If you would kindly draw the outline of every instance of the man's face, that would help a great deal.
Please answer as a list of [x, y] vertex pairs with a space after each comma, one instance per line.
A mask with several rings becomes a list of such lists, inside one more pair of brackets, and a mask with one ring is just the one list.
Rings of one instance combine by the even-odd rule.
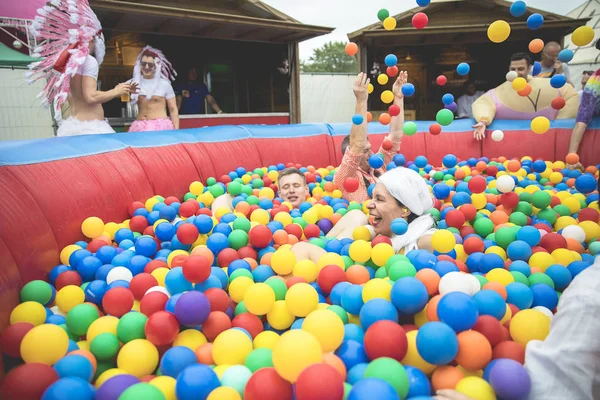
[[291, 174], [282, 177], [278, 180], [279, 188], [279, 194], [282, 199], [291, 203], [294, 208], [298, 208], [305, 201], [308, 191], [308, 187], [301, 176], [297, 174]]
[[93, 39], [88, 42], [89, 54], [93, 56], [94, 56], [95, 52], [95, 40]]
[[527, 79], [527, 74], [528, 76], [530, 67], [525, 59], [520, 60], [512, 61], [511, 62], [510, 67], [510, 71], [514, 71], [517, 72], [518, 76]]
[[541, 56], [542, 64], [549, 67], [549, 66], [553, 66], [558, 58], [558, 55], [561, 50], [562, 49], [558, 46], [549, 46], [542, 51]]
[[586, 85], [591, 76], [590, 74], [585, 73], [582, 75], [582, 79], [581, 82], [582, 88]]
[[191, 68], [188, 73], [188, 79], [191, 83], [192, 82], [196, 81], [198, 76], [196, 68]]
[[152, 79], [154, 76], [156, 67], [154, 58], [149, 56], [143, 56], [141, 62], [141, 70], [143, 78], [148, 79]]
[[374, 154], [372, 150], [372, 146], [370, 142], [367, 140], [362, 146], [362, 154], [363, 156], [360, 162], [360, 168], [365, 171], [369, 171], [371, 168], [368, 161], [369, 161], [370, 156]]
[[476, 91], [476, 88], [474, 84], [469, 84], [467, 87], [467, 93], [470, 97], [471, 96], [475, 95]]

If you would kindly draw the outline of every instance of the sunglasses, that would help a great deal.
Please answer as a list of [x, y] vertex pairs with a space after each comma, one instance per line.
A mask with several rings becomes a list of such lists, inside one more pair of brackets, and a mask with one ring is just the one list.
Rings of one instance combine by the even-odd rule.
[[155, 68], [155, 64], [150, 62], [141, 62], [141, 66], [144, 68], [153, 69]]

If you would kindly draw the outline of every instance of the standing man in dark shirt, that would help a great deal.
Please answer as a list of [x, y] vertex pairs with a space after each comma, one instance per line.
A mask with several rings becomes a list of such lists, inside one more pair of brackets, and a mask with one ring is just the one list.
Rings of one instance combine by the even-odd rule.
[[212, 95], [210, 93], [206, 85], [202, 82], [198, 81], [198, 74], [196, 68], [193, 67], [188, 70], [187, 82], [178, 85], [176, 92], [176, 99], [180, 114], [199, 114], [204, 113], [204, 99], [206, 99], [214, 111], [218, 114], [222, 114], [223, 112]]

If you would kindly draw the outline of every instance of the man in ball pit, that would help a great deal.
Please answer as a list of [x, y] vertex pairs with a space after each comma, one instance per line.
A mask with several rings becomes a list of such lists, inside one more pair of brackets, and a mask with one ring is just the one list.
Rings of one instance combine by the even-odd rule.
[[394, 105], [400, 107], [400, 114], [391, 118], [390, 133], [378, 151], [383, 157], [383, 166], [379, 168], [373, 168], [369, 161], [373, 154], [372, 148], [367, 136], [367, 106], [370, 81], [365, 73], [360, 73], [355, 82], [353, 90], [356, 98], [356, 106], [355, 113], [362, 116], [364, 120], [359, 124], [353, 124], [350, 134], [342, 141], [341, 148], [343, 159], [334, 176], [334, 182], [338, 189], [342, 190], [345, 199], [362, 203], [368, 199], [367, 189], [369, 185], [376, 182], [378, 176], [385, 172], [385, 168], [399, 150], [403, 133], [402, 129], [404, 124], [404, 96], [402, 92], [403, 85], [407, 83], [408, 77], [406, 71], [400, 71], [399, 76], [393, 86], [394, 100]]

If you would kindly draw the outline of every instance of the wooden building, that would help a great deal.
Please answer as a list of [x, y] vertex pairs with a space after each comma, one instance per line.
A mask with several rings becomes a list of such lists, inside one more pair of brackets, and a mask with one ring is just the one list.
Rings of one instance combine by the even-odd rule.
[[[397, 28], [388, 32], [379, 21], [358, 31], [348, 34], [349, 39], [359, 45], [359, 64], [363, 71], [370, 71], [374, 63], [380, 63], [385, 73], [384, 58], [389, 54], [395, 54], [399, 60], [398, 68], [409, 72], [409, 81], [416, 85], [417, 93], [406, 100], [406, 111], [414, 110], [415, 118], [421, 120], [433, 120], [437, 111], [443, 107], [441, 96], [445, 93], [453, 93], [457, 99], [463, 92], [464, 83], [468, 80], [475, 81], [479, 90], [488, 90], [502, 83], [508, 70], [510, 55], [517, 52], [528, 52], [528, 43], [535, 38], [562, 43], [564, 36], [580, 26], [585, 25], [588, 19], [575, 19], [527, 7], [526, 14], [518, 18], [513, 17], [508, 10], [513, 2], [501, 0], [433, 0], [427, 8], [417, 7], [395, 16]], [[496, 44], [487, 39], [487, 30], [490, 24], [499, 19], [509, 22], [511, 29], [510, 37], [504, 43]], [[375, 83], [375, 90], [370, 99], [370, 108], [375, 112], [387, 109], [378, 97], [382, 90], [391, 89], [393, 79], [383, 87]], [[415, 12], [425, 12], [429, 18], [429, 23], [423, 30], [413, 28], [411, 21]], [[532, 30], [527, 27], [527, 17], [533, 13], [541, 13], [545, 21], [540, 29]], [[469, 76], [459, 76], [456, 72], [456, 65], [465, 61], [472, 67]], [[436, 85], [436, 77], [444, 74], [448, 79], [448, 83], [444, 88]], [[533, 60], [539, 60], [539, 55], [532, 55]]]

